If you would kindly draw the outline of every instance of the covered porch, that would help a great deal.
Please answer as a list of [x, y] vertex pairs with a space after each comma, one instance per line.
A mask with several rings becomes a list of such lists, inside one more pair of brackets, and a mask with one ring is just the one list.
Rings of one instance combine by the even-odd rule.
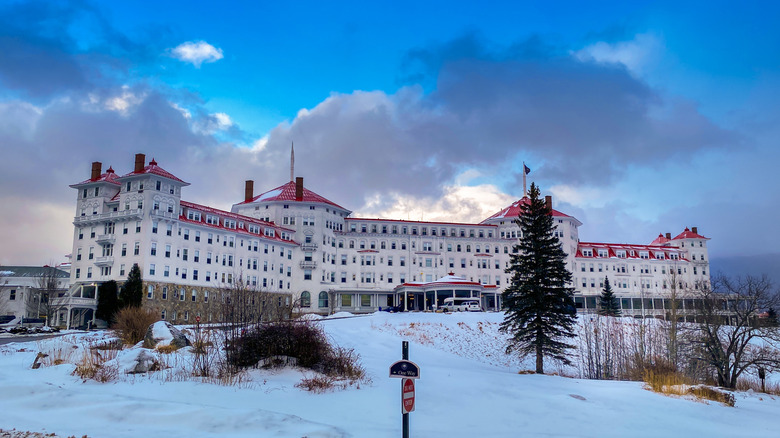
[[469, 281], [462, 277], [458, 277], [451, 274], [432, 282], [424, 283], [404, 283], [394, 289], [396, 306], [405, 311], [435, 311], [442, 307], [446, 298], [472, 298], [479, 299], [482, 309], [488, 311], [498, 311], [501, 307], [500, 293], [495, 285], [484, 285], [480, 283]]
[[100, 285], [96, 283], [90, 283], [88, 284], [75, 284], [71, 286], [69, 290], [52, 299], [53, 319], [51, 325], [68, 329], [82, 327], [92, 327], [95, 323], [95, 315], [97, 307], [97, 299]]

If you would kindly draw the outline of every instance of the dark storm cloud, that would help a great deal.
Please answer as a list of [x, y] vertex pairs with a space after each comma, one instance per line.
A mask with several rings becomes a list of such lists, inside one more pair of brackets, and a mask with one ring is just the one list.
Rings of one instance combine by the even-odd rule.
[[62, 94], [90, 90], [97, 86], [112, 86], [116, 75], [121, 75], [131, 63], [136, 67], [141, 63], [154, 59], [160, 51], [160, 44], [166, 32], [163, 28], [144, 29], [143, 41], [133, 40], [114, 29], [97, 9], [88, 2], [31, 1], [27, 2], [10, 2], [0, 5], [0, 85], [25, 97], [36, 99], [43, 99]]
[[340, 195], [340, 201], [357, 209], [366, 197], [391, 191], [396, 193], [435, 198], [441, 195], [442, 185], [450, 183], [461, 170], [473, 167], [488, 175], [505, 174], [520, 176], [512, 163], [532, 156], [544, 162], [533, 166], [535, 179], [544, 183], [603, 186], [614, 182], [633, 166], [661, 168], [671, 162], [687, 162], [700, 151], [737, 146], [741, 140], [737, 134], [721, 128], [701, 114], [693, 103], [663, 96], [619, 65], [584, 62], [536, 36], [503, 49], [492, 48], [472, 34], [437, 47], [413, 50], [405, 59], [405, 71], [424, 82], [435, 74], [436, 86], [427, 94], [418, 86], [406, 86], [391, 96], [377, 91], [333, 96], [294, 121], [270, 132], [268, 150], [279, 152], [282, 160], [292, 140], [296, 142], [298, 173], [317, 180], [316, 188]]

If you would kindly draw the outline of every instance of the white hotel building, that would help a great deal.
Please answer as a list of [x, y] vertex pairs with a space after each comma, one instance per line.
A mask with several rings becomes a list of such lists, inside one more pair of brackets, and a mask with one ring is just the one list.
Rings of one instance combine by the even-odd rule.
[[[191, 322], [196, 314], [208, 321], [209, 296], [240, 279], [254, 289], [279, 293], [280, 304], [298, 303], [302, 312], [328, 313], [337, 311], [368, 312], [397, 305], [409, 310], [432, 310], [450, 296], [479, 296], [486, 310], [500, 308], [500, 295], [510, 276], [504, 272], [521, 229], [515, 223], [523, 198], [478, 224], [351, 218], [351, 211], [305, 188], [301, 177], [255, 196], [252, 181], [247, 181], [244, 196], [228, 212], [182, 200], [182, 191], [188, 184], [138, 153], [133, 170], [119, 177], [111, 167], [103, 174], [100, 163], [93, 163], [90, 178], [70, 186], [78, 192], [73, 239], [70, 294], [78, 295], [81, 287], [111, 280], [124, 281], [133, 263], [141, 267], [145, 290], [144, 305], [159, 311], [162, 317], [177, 323]], [[579, 242], [580, 221], [553, 208], [557, 236], [561, 240], [574, 281], [576, 303], [581, 312], [594, 311], [604, 278], [608, 277], [627, 314], [662, 316], [672, 280], [682, 288], [692, 289], [709, 280], [707, 241], [694, 227], [674, 237], [661, 235], [648, 245], [638, 245]], [[92, 317], [86, 309], [80, 317]]]

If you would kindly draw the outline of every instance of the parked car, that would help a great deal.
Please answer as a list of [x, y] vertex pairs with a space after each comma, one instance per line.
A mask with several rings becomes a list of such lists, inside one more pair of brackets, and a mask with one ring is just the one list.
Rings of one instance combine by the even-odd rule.
[[0, 325], [3, 325], [8, 324], [15, 320], [17, 318], [13, 315], [0, 315]]
[[45, 324], [45, 319], [41, 318], [24, 318], [24, 316], [21, 320], [21, 326], [26, 327], [43, 327]]
[[466, 311], [475, 311], [477, 312], [482, 311], [479, 300], [478, 298], [450, 297], [445, 299], [441, 308], [445, 311], [449, 312]]

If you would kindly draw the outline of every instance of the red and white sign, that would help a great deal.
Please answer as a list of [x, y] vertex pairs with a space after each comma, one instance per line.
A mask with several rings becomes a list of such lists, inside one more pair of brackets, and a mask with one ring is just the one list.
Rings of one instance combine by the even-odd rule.
[[406, 414], [414, 411], [415, 405], [415, 387], [413, 379], [404, 378], [402, 381], [402, 413]]

